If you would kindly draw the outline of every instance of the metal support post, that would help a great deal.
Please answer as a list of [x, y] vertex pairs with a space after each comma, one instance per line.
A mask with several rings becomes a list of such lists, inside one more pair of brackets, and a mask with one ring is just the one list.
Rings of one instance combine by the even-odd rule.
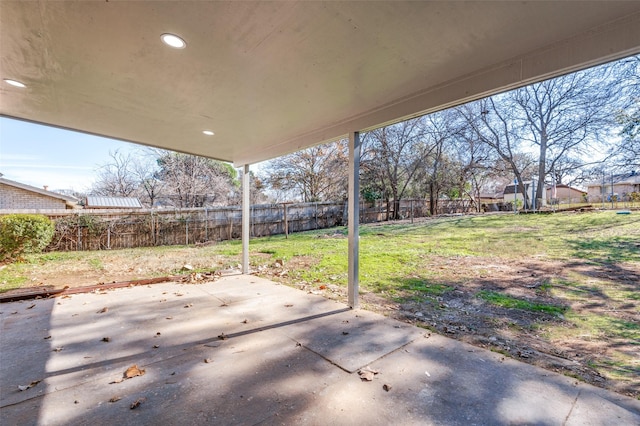
[[249, 164], [243, 166], [242, 185], [242, 259], [242, 274], [249, 274], [249, 250], [250, 228], [250, 191], [249, 168]]
[[349, 133], [349, 157], [348, 192], [348, 303], [351, 308], [358, 308], [359, 304], [358, 296], [359, 286], [359, 168], [361, 143], [358, 131]]

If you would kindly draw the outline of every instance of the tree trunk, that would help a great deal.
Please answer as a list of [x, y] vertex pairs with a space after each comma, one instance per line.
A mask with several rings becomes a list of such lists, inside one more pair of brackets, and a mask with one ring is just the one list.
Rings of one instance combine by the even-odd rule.
[[436, 198], [434, 193], [434, 189], [435, 185], [431, 182], [430, 184], [429, 182], [429, 198], [430, 202], [429, 207], [430, 214], [431, 216], [435, 216], [437, 211], [437, 205]]

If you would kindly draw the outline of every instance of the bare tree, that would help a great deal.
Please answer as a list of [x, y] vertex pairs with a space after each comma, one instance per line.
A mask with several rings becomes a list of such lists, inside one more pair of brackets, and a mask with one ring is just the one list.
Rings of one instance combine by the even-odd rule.
[[98, 178], [91, 189], [91, 193], [95, 195], [110, 196], [128, 197], [132, 196], [138, 187], [138, 183], [133, 172], [134, 162], [131, 153], [125, 155], [118, 150], [109, 153], [111, 159], [109, 162], [101, 166], [98, 171]]
[[616, 89], [620, 85], [613, 74], [611, 66], [601, 66], [537, 83], [509, 92], [507, 97], [502, 98], [514, 111], [512, 118], [515, 124], [523, 127], [522, 138], [538, 148], [538, 178], [536, 194], [544, 194], [546, 176], [550, 170], [560, 173], [567, 164], [567, 160], [576, 156], [584, 156], [588, 151], [593, 151], [604, 140], [612, 126], [612, 118], [616, 103]]
[[158, 159], [167, 153], [167, 151], [153, 148], [149, 148], [140, 152], [140, 155], [136, 156], [131, 168], [131, 173], [136, 180], [138, 185], [135, 193], [142, 202], [150, 207], [154, 207], [159, 199], [163, 196], [163, 191], [166, 183], [158, 177], [160, 169], [158, 163]]
[[442, 193], [449, 192], [450, 196], [458, 197], [457, 191], [461, 173], [461, 168], [459, 163], [455, 161], [451, 152], [453, 145], [454, 138], [459, 129], [452, 110], [445, 110], [425, 117], [424, 157], [422, 161], [422, 168], [420, 176], [421, 185], [429, 196], [430, 215], [435, 215], [438, 210], [438, 202]]
[[634, 111], [630, 111], [620, 115], [619, 118], [620, 122], [623, 126], [621, 133], [623, 138], [614, 151], [614, 160], [621, 168], [640, 167], [640, 101], [638, 109]]
[[363, 137], [363, 152], [361, 158], [361, 166], [362, 170], [361, 179], [363, 191], [377, 194], [370, 198], [383, 197], [386, 201], [393, 200], [391, 219], [398, 219], [400, 201], [412, 184], [416, 175], [423, 165], [422, 161], [431, 148], [425, 142], [425, 117], [419, 117], [390, 126], [377, 129], [367, 133]]
[[181, 208], [202, 207], [209, 205], [225, 205], [235, 197], [239, 184], [235, 170], [231, 165], [215, 160], [197, 156], [173, 152], [165, 152], [158, 160], [159, 169], [158, 176], [164, 183], [164, 196], [169, 199], [171, 204]]
[[286, 198], [299, 197], [304, 202], [335, 200], [343, 200], [346, 196], [348, 155], [346, 141], [338, 142], [316, 146], [281, 157], [269, 162], [265, 169], [267, 183], [270, 188]]
[[[460, 116], [453, 112], [450, 114], [452, 122], [457, 122], [457, 129], [454, 133], [452, 140], [453, 155], [459, 168], [457, 179], [458, 191], [459, 197], [468, 196], [475, 205], [476, 211], [481, 211], [481, 206], [479, 202], [481, 190], [486, 187], [489, 182], [496, 179], [495, 169], [491, 167], [496, 163], [496, 154], [492, 148], [477, 138], [477, 136], [463, 120], [460, 120]], [[506, 176], [503, 172], [501, 176]]]
[[505, 95], [497, 95], [458, 107], [456, 111], [468, 126], [467, 138], [472, 138], [492, 148], [510, 169], [517, 179], [519, 192], [523, 195], [525, 209], [531, 204], [524, 185], [523, 166], [517, 160], [521, 158], [522, 132], [522, 127], [517, 124], [513, 116], [513, 109]]
[[619, 61], [617, 69], [620, 80], [624, 82], [621, 92], [626, 103], [623, 104], [616, 118], [616, 120], [620, 127], [619, 134], [621, 138], [611, 151], [613, 163], [624, 169], [640, 167], [640, 55], [636, 55]]
[[[250, 198], [250, 205], [267, 204], [275, 201], [265, 192], [267, 187], [263, 180], [253, 171], [250, 171], [249, 176]], [[243, 183], [241, 178], [238, 191], [234, 191], [234, 196], [229, 198], [229, 205], [240, 205], [242, 201]], [[242, 170], [238, 168], [237, 175], [239, 176], [242, 174]]]

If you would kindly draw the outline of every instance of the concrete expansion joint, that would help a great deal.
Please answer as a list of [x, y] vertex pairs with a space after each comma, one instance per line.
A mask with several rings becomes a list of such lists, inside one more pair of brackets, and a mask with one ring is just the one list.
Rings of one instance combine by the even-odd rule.
[[351, 374], [355, 372], [356, 371], [350, 371], [333, 361], [329, 358], [314, 350], [304, 345], [300, 342], [295, 340], [296, 339], [291, 339], [296, 342], [296, 346], [300, 347], [318, 356], [326, 361], [330, 364], [339, 368], [347, 373]]
[[577, 394], [574, 400], [566, 417], [563, 423], [563, 426], [566, 425], [573, 411], [582, 392], [582, 389], [579, 389]]

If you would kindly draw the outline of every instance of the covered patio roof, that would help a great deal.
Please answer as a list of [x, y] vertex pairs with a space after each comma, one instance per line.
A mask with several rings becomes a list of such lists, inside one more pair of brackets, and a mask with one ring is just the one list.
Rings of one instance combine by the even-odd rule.
[[[232, 162], [243, 167], [243, 273], [249, 272], [249, 165], [328, 141], [349, 136], [348, 271], [350, 307], [358, 307], [358, 219], [360, 132], [640, 52], [640, 1], [572, 2], [414, 2], [410, 1], [354, 2], [92, 2], [4, 1], [0, 3], [0, 75], [1, 115]], [[187, 44], [174, 49], [160, 42], [166, 33], [180, 38]]]
[[[0, 78], [21, 81], [26, 88], [0, 84], [0, 115], [233, 162], [237, 165], [251, 164], [344, 136], [540, 80], [640, 52], [640, 1], [564, 2], [212, 2], [95, 2], [1, 1], [0, 6]], [[184, 49], [170, 49], [159, 40], [163, 33], [177, 34], [187, 42]], [[202, 134], [203, 129], [215, 132], [213, 136]]]

